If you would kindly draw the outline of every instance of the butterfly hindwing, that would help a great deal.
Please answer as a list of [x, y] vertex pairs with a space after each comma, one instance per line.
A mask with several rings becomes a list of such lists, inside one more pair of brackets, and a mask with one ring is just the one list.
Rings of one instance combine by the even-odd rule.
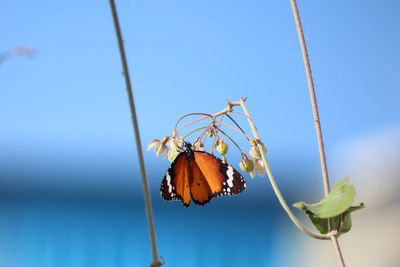
[[220, 169], [220, 165], [222, 161], [216, 157], [206, 152], [200, 151], [194, 151], [194, 157], [195, 161], [201, 171], [207, 182], [211, 190], [212, 195], [214, 195], [222, 190], [222, 184], [224, 180], [224, 176]]
[[161, 186], [160, 192], [162, 197], [167, 201], [178, 200], [182, 201], [185, 206], [189, 206], [190, 200], [190, 193], [189, 182], [191, 173], [188, 159], [185, 152], [181, 152], [176, 158], [169, 169], [167, 171], [162, 181]]
[[194, 160], [191, 161], [192, 177], [192, 181], [190, 187], [191, 195], [194, 202], [199, 205], [203, 205], [207, 203], [211, 200], [212, 196], [212, 193], [209, 185], [205, 177], [200, 169]]

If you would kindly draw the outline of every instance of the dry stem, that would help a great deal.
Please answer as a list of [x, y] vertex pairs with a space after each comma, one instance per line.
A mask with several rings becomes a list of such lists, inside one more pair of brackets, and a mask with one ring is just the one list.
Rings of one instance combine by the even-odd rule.
[[125, 53], [121, 31], [119, 23], [118, 16], [114, 0], [110, 0], [110, 5], [118, 43], [120, 54], [123, 70], [129, 102], [130, 107], [131, 115], [135, 138], [137, 151], [138, 155], [143, 188], [146, 210], [147, 217], [150, 237], [151, 241], [152, 248], [153, 260], [150, 267], [158, 267], [162, 265], [162, 264], [159, 260], [156, 243], [156, 239], [154, 226], [152, 209], [151, 205], [151, 201], [147, 179], [144, 161], [140, 137], [139, 129], [135, 107], [132, 89], [127, 61]]
[[[297, 30], [304, 62], [305, 68], [309, 89], [312, 107], [317, 138], [319, 151], [322, 174], [325, 196], [328, 195], [330, 190], [329, 185], [329, 180], [326, 160], [322, 132], [319, 115], [318, 108], [314, 86], [311, 68], [302, 26], [300, 17], [299, 12], [297, 6], [296, 0], [291, 0], [292, 9], [295, 20]], [[340, 266], [345, 267], [345, 264], [341, 250], [336, 236], [332, 236], [331, 239], [333, 244], [335, 248], [336, 253]]]

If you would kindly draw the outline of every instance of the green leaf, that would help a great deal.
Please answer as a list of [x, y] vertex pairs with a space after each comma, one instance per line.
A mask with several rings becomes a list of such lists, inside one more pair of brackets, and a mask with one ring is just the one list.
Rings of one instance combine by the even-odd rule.
[[330, 218], [320, 218], [311, 212], [303, 202], [299, 202], [292, 205], [306, 212], [313, 224], [321, 234], [325, 234], [329, 232], [328, 223], [329, 219], [331, 220], [332, 226], [331, 228], [339, 228], [341, 220], [343, 220], [338, 236], [347, 232], [351, 230], [352, 224], [351, 217], [350, 213], [365, 207], [363, 203], [357, 206], [353, 206], [349, 208], [343, 213], [337, 216]]
[[330, 229], [336, 229], [339, 231], [338, 236], [349, 231], [352, 226], [351, 216], [350, 213], [365, 207], [363, 203], [357, 206], [351, 206], [355, 197], [355, 189], [352, 185], [348, 185], [349, 179], [350, 178], [346, 177], [336, 183], [329, 194], [319, 202], [314, 204], [309, 204], [302, 202], [295, 203], [293, 206], [305, 212], [309, 217], [314, 226], [323, 234], [328, 233], [330, 224]]
[[[347, 232], [350, 231], [350, 230], [352, 226], [352, 222], [350, 213], [356, 211], [365, 207], [365, 206], [362, 202], [361, 204], [357, 206], [353, 206], [349, 208], [346, 212], [341, 215], [345, 217], [344, 218], [343, 223], [339, 232], [339, 235]], [[337, 220], [334, 225], [339, 226], [340, 220], [340, 216], [336, 216]]]
[[298, 203], [293, 204], [293, 206], [299, 209], [304, 211], [309, 217], [313, 224], [318, 230], [320, 233], [325, 234], [328, 232], [328, 220], [323, 218], [320, 218], [314, 215], [308, 208], [306, 203], [302, 202], [298, 202]]
[[328, 233], [329, 228], [328, 227], [328, 219], [322, 218], [320, 218], [316, 216], [309, 211], [307, 212], [306, 212], [313, 224], [321, 234], [325, 234]]
[[361, 203], [357, 206], [352, 206], [345, 212], [349, 213], [365, 208], [365, 207], [364, 203]]
[[349, 181], [349, 177], [344, 177], [344, 178], [340, 180], [335, 184], [331, 190], [331, 192], [334, 191], [332, 192], [340, 191], [340, 190], [342, 187], [347, 185]]
[[348, 209], [354, 201], [355, 195], [355, 188], [352, 186], [347, 184], [349, 179], [350, 178], [346, 177], [341, 180], [334, 186], [329, 194], [323, 199], [319, 202], [314, 204], [308, 204], [301, 202], [294, 204], [298, 208], [304, 210], [303, 207], [304, 206], [311, 212], [315, 215], [320, 218], [329, 218], [334, 217], [342, 213]]
[[[345, 217], [344, 218], [342, 226], [339, 230], [339, 235], [349, 232], [351, 230], [352, 226], [351, 214], [350, 213], [346, 213], [348, 214], [341, 215]], [[337, 216], [336, 219], [335, 225], [339, 225], [341, 216]]]

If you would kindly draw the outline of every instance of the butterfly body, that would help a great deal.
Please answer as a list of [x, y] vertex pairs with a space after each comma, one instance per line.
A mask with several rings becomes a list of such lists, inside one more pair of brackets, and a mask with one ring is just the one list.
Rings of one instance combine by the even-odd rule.
[[238, 194], [245, 189], [246, 183], [242, 175], [231, 166], [225, 163], [220, 159], [206, 152], [202, 151], [193, 150], [190, 143], [184, 142], [184, 151], [179, 154], [166, 172], [161, 184], [161, 196], [168, 201], [177, 200], [182, 201], [183, 205], [189, 207], [191, 199], [198, 205], [203, 205], [209, 202], [211, 198], [226, 195], [233, 195]]

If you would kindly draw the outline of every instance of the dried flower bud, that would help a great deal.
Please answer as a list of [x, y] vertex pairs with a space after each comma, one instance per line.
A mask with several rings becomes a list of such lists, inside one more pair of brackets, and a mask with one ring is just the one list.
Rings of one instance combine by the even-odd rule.
[[216, 140], [216, 146], [215, 146], [217, 150], [221, 155], [225, 155], [228, 151], [229, 147], [227, 143], [225, 143], [223, 139], [220, 139]]
[[245, 172], [249, 173], [253, 171], [254, 169], [254, 161], [250, 160], [252, 159], [247, 158], [247, 156], [246, 155], [242, 155], [243, 159], [239, 164], [239, 167]]
[[201, 141], [200, 138], [197, 138], [195, 142], [192, 145], [193, 150], [202, 151], [204, 151], [204, 145]]
[[264, 176], [266, 171], [265, 170], [263, 161], [260, 159], [256, 159], [254, 158], [252, 159], [254, 163], [254, 168], [252, 172], [250, 172], [250, 174], [252, 178], [257, 174], [261, 177], [263, 177]]
[[168, 148], [166, 145], [166, 143], [169, 139], [169, 136], [165, 136], [161, 141], [157, 139], [152, 140], [149, 144], [147, 148], [147, 150], [154, 148], [155, 152], [157, 157], [162, 155], [163, 154], [167, 152]]
[[181, 136], [176, 136], [169, 140], [169, 143], [168, 143], [171, 149], [179, 152], [182, 151], [184, 140]]
[[259, 148], [258, 144], [260, 144], [264, 153], [264, 155], [267, 151], [267, 150], [264, 144], [259, 140], [251, 139], [250, 143], [251, 145], [251, 147], [249, 151], [249, 154], [253, 157], [257, 159], [260, 159], [262, 154]]

